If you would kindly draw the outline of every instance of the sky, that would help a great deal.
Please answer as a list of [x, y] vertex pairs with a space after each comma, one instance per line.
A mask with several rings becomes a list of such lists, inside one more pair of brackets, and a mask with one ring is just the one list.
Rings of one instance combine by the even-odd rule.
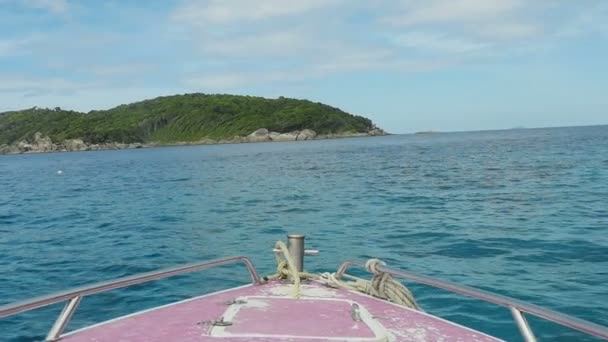
[[604, 0], [248, 0], [111, 1], [75, 0], [0, 0], [0, 112], [31, 107], [59, 107], [83, 111], [110, 108], [120, 104], [166, 95], [197, 92], [251, 95], [273, 98], [282, 96], [322, 102], [371, 119], [379, 126], [394, 134], [428, 130], [451, 131], [604, 124], [608, 124], [608, 1]]

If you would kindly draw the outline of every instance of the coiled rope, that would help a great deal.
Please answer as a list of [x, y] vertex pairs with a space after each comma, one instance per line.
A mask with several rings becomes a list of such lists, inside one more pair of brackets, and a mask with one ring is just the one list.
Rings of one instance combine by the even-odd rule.
[[378, 259], [371, 259], [366, 262], [365, 269], [373, 275], [372, 280], [368, 280], [345, 274], [341, 277], [348, 280], [338, 279], [335, 273], [328, 273], [316, 274], [305, 272], [298, 272], [294, 262], [285, 243], [281, 241], [277, 241], [275, 245], [275, 257], [277, 264], [276, 273], [270, 276], [264, 278], [264, 280], [287, 279], [293, 280], [294, 292], [294, 298], [299, 299], [301, 296], [301, 279], [316, 279], [328, 286], [336, 288], [341, 288], [360, 292], [366, 294], [417, 310], [422, 311], [410, 290], [401, 283], [393, 278], [390, 274], [378, 270], [379, 265], [385, 266], [384, 262]]
[[335, 273], [322, 273], [320, 280], [330, 287], [342, 288], [360, 292], [401, 305], [417, 310], [423, 311], [417, 303], [411, 291], [400, 282], [394, 279], [390, 274], [380, 271], [378, 268], [379, 265], [385, 266], [384, 262], [378, 259], [369, 259], [365, 265], [366, 270], [373, 275], [372, 279], [368, 280], [346, 274], [342, 274], [342, 278], [349, 280], [347, 281], [337, 278]]

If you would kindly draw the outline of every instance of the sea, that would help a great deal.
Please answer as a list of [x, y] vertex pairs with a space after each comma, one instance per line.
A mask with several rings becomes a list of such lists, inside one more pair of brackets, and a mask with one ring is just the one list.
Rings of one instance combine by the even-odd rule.
[[[48, 294], [64, 289], [186, 263], [236, 255], [249, 256], [261, 274], [273, 274], [276, 267], [272, 250], [274, 243], [289, 233], [305, 233], [307, 247], [320, 250], [320, 255], [306, 257], [305, 268], [311, 271], [334, 271], [343, 260], [379, 258], [393, 267], [496, 292], [608, 326], [608, 126], [579, 127], [426, 134], [295, 142], [169, 147], [146, 149], [0, 156], [0, 305]], [[147, 283], [84, 298], [67, 330], [71, 330], [140, 310], [249, 282], [249, 276], [242, 266], [234, 265]], [[411, 282], [405, 282], [425, 311], [510, 341], [522, 341], [508, 309]], [[54, 305], [0, 320], [0, 341], [42, 341], [63, 305]], [[586, 335], [532, 317], [529, 322], [541, 341], [595, 341]], [[354, 269], [358, 276], [366, 272]]]

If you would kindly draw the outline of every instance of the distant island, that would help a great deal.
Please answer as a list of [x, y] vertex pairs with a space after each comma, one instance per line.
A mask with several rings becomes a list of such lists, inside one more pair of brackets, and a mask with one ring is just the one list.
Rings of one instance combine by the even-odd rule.
[[168, 145], [235, 143], [277, 141], [293, 141], [350, 137], [387, 135], [384, 131], [376, 126], [367, 118], [351, 114], [325, 104], [304, 100], [286, 98], [270, 99], [260, 97], [229, 95], [212, 95], [196, 93], [161, 97], [119, 106], [108, 110], [92, 111], [85, 113], [57, 108], [52, 109], [35, 107], [23, 110], [0, 113], [0, 154], [72, 151], [135, 148]]

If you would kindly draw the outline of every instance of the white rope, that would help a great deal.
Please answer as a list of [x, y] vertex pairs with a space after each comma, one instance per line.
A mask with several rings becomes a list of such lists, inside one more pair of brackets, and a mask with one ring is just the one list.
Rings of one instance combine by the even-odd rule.
[[385, 263], [378, 259], [371, 259], [366, 262], [365, 269], [374, 275], [371, 280], [367, 280], [346, 274], [342, 274], [342, 278], [349, 280], [347, 282], [336, 277], [335, 273], [322, 273], [320, 280], [329, 286], [337, 288], [343, 288], [360, 292], [420, 311], [423, 311], [417, 304], [411, 291], [401, 283], [392, 278], [390, 274], [379, 271], [377, 265], [385, 265]]
[[277, 270], [275, 274], [265, 278], [265, 280], [284, 279], [289, 279], [293, 281], [294, 289], [294, 298], [299, 299], [301, 295], [301, 289], [300, 285], [302, 279], [317, 279], [328, 286], [336, 288], [342, 288], [360, 292], [417, 310], [423, 311], [417, 304], [411, 291], [398, 281], [394, 280], [390, 274], [382, 272], [378, 269], [379, 264], [385, 266], [384, 262], [378, 259], [371, 259], [367, 261], [365, 267], [373, 276], [371, 280], [367, 280], [349, 275], [343, 273], [342, 278], [349, 280], [345, 281], [337, 278], [334, 273], [313, 274], [305, 272], [298, 272], [294, 262], [285, 243], [281, 241], [277, 241], [275, 245], [275, 256], [277, 263]]
[[301, 289], [300, 285], [302, 279], [318, 279], [320, 275], [303, 272], [298, 272], [294, 262], [285, 243], [281, 241], [277, 241], [275, 245], [275, 257], [277, 264], [277, 270], [275, 274], [264, 278], [265, 280], [284, 279], [289, 279], [293, 281], [294, 289], [294, 298], [299, 299], [301, 296]]

